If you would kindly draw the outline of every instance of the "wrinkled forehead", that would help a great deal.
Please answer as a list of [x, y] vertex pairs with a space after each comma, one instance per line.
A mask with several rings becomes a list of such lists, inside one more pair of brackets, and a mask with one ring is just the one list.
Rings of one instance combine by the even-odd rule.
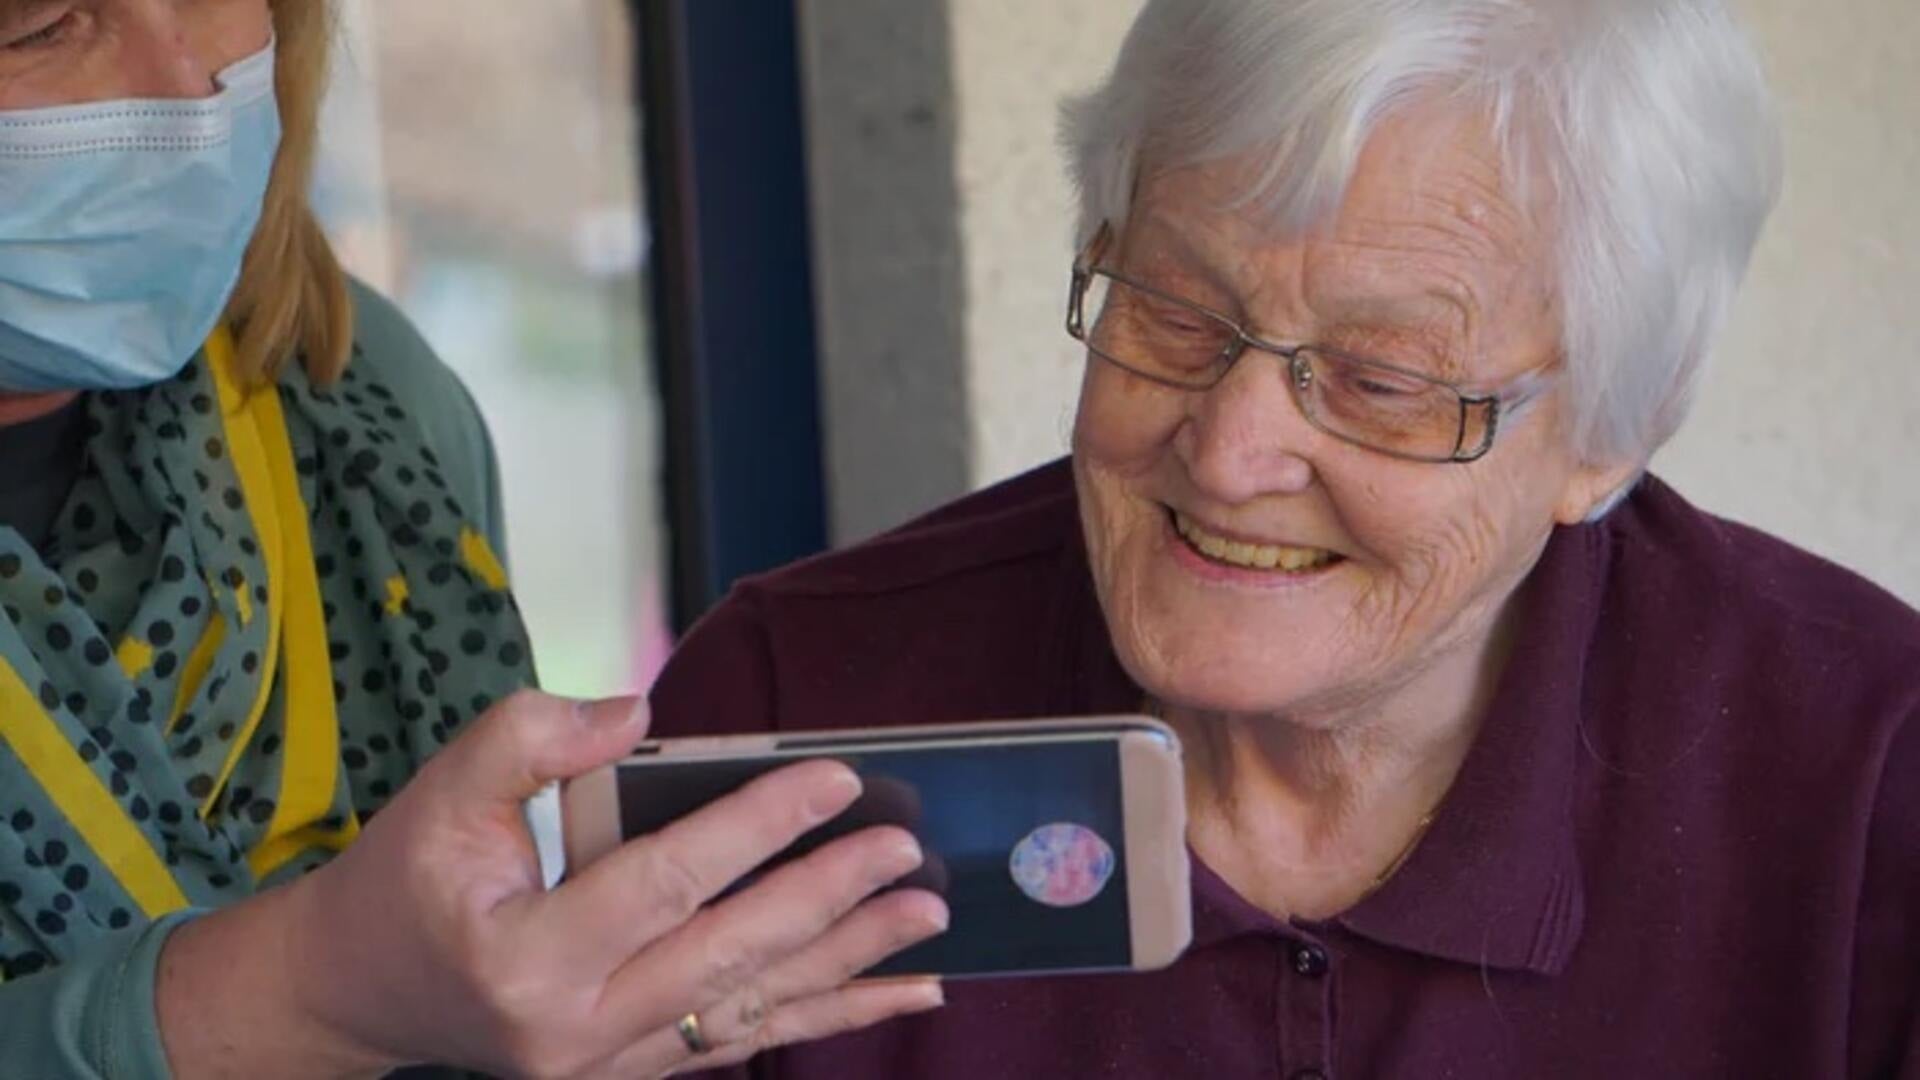
[[1172, 214], [1193, 221], [1197, 230], [1224, 232], [1258, 243], [1283, 243], [1336, 236], [1359, 227], [1391, 221], [1413, 226], [1481, 234], [1479, 248], [1517, 260], [1549, 249], [1552, 212], [1548, 181], [1509, 152], [1512, 139], [1479, 107], [1469, 101], [1443, 96], [1406, 104], [1378, 120], [1361, 136], [1357, 154], [1303, 153], [1285, 146], [1257, 147], [1193, 162], [1152, 155], [1142, 158], [1128, 218]]
[[1123, 256], [1133, 265], [1180, 261], [1240, 292], [1271, 273], [1275, 255], [1312, 260], [1317, 276], [1337, 285], [1350, 276], [1377, 280], [1394, 272], [1454, 279], [1483, 306], [1491, 306], [1521, 285], [1548, 293], [1553, 262], [1553, 215], [1546, 184], [1515, 176], [1493, 122], [1479, 109], [1456, 99], [1441, 98], [1407, 105], [1381, 119], [1369, 133], [1325, 212], [1303, 217], [1300, 206], [1274, 200], [1273, 192], [1305, 192], [1311, 184], [1275, 181], [1274, 170], [1313, 167], [1288, 158], [1284, 151], [1246, 151], [1231, 157], [1192, 164], [1142, 163], [1141, 179], [1118, 239]]

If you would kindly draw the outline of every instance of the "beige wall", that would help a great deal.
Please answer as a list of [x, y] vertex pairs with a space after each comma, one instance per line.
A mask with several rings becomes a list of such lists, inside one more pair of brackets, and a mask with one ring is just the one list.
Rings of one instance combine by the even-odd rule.
[[1920, 5], [1911, 0], [1852, 0], [1830, 6], [1799, 0], [1752, 0], [1744, 5], [1767, 53], [1786, 127], [1789, 174], [1782, 206], [1770, 226], [1693, 419], [1655, 466], [1682, 490], [1710, 508], [1762, 527], [1864, 573], [1920, 605]]
[[[1753, 0], [1746, 4], [1775, 74], [1788, 130], [1790, 175], [1784, 206], [1768, 234], [1695, 418], [1655, 467], [1693, 499], [1848, 564], [1920, 603], [1920, 7], [1911, 0], [1851, 0], [1837, 7], [1792, 0]], [[1059, 99], [1100, 79], [1139, 4], [1137, 0], [954, 0], [948, 5], [961, 279], [967, 480], [975, 487], [1007, 476], [1064, 451], [1081, 357], [1061, 329], [1073, 210], [1054, 134]], [[863, 535], [878, 522], [842, 511], [837, 517], [843, 540]], [[844, 154], [816, 171], [817, 184], [832, 191], [836, 169], [853, 168], [858, 157]], [[915, 490], [928, 506], [954, 493], [937, 481]], [[838, 488], [843, 507], [864, 501], [857, 484]], [[835, 436], [885, 451], [859, 430]], [[849, 358], [828, 353], [828, 380]]]
[[1075, 209], [1055, 134], [1060, 99], [1098, 83], [1110, 67], [1140, 0], [953, 0], [950, 6], [960, 136], [956, 152], [961, 230], [966, 246], [968, 398], [973, 428], [971, 463], [976, 484], [991, 483], [1065, 452], [1084, 355], [1064, 332], [1064, 308], [1071, 263]]
[[965, 395], [965, 288], [954, 162], [958, 100], [952, 84], [949, 27], [943, 4], [896, 0], [823, 0], [801, 6], [802, 51], [806, 82], [823, 420], [833, 528], [841, 541], [864, 537], [971, 488], [969, 405]]

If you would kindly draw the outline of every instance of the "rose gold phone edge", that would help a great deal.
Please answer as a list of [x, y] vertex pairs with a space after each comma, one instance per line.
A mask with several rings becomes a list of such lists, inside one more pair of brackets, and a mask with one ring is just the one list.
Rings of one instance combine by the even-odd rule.
[[[1065, 735], [1115, 733], [1119, 747], [1133, 971], [1148, 971], [1169, 966], [1191, 943], [1191, 913], [1183, 773], [1177, 736], [1160, 721], [1144, 716], [1120, 715], [905, 727], [882, 727], [813, 732], [776, 732], [661, 740], [648, 744], [660, 750], [604, 766], [564, 784], [560, 796], [565, 865], [571, 870], [583, 868], [621, 843], [615, 770], [624, 764], [674, 758], [750, 757], [775, 753], [781, 743], [813, 737], [836, 744], [885, 744], [906, 738], [919, 745], [949, 734], [974, 740], [1014, 734], [1032, 736], [1037, 726]], [[832, 745], [790, 751], [796, 760], [833, 755]]]

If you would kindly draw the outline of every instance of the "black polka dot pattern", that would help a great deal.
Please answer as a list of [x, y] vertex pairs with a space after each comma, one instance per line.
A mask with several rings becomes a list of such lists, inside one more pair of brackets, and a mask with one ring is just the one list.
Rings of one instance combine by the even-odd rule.
[[[230, 436], [205, 359], [197, 358], [178, 379], [141, 391], [91, 395], [87, 408], [88, 452], [83, 473], [41, 552], [0, 528], [0, 658], [26, 682], [87, 770], [149, 844], [193, 904], [218, 904], [312, 869], [329, 856], [322, 848], [301, 852], [265, 882], [255, 882], [246, 857], [276, 823], [284, 763], [301, 745], [288, 729], [281, 650], [267, 640], [270, 604], [277, 597], [234, 460], [242, 445]], [[330, 388], [311, 388], [296, 363], [278, 387], [324, 609], [323, 641], [337, 706], [339, 770], [327, 821], [363, 819], [393, 797], [423, 761], [491, 702], [533, 681], [524, 632], [511, 597], [499, 589], [461, 498], [484, 494], [458, 486], [402, 400], [357, 367]], [[14, 979], [55, 964], [101, 934], [143, 925], [147, 916], [4, 744], [0, 742], [0, 975]], [[218, 622], [219, 648], [202, 648]]]

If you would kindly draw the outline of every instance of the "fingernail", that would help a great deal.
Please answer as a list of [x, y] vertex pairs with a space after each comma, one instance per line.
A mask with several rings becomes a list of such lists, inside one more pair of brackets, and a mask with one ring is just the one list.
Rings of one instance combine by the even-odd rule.
[[833, 771], [831, 780], [822, 784], [809, 799], [808, 810], [815, 822], [823, 822], [836, 816], [846, 809], [860, 794], [863, 786], [859, 777], [849, 769], [841, 767]]
[[895, 872], [896, 877], [916, 869], [924, 863], [924, 852], [918, 841], [910, 835], [902, 835], [893, 839], [888, 846], [886, 862]]
[[860, 984], [872, 986], [896, 986], [906, 989], [912, 989], [921, 991], [922, 1003], [918, 1006], [922, 1010], [940, 1007], [945, 1004], [944, 987], [943, 982], [936, 977], [915, 975], [908, 976], [873, 977], [859, 979]]
[[582, 719], [588, 726], [622, 729], [636, 725], [646, 713], [646, 700], [641, 696], [620, 696], [589, 702], [577, 702], [575, 708]]

